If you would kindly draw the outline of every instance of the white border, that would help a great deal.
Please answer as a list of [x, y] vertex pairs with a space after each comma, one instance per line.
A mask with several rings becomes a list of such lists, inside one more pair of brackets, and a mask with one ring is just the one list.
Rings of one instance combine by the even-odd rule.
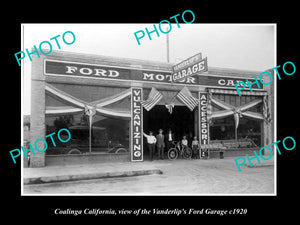
[[[274, 131], [273, 129], [274, 134], [274, 138], [273, 142], [276, 142], [277, 138], [277, 76], [275, 76], [274, 83], [274, 106], [273, 110], [274, 116]], [[274, 157], [274, 193], [276, 197], [277, 195], [277, 152], [276, 150], [273, 151]], [[276, 67], [277, 63], [277, 24], [273, 24], [274, 26], [274, 67]], [[275, 147], [273, 148], [275, 149]], [[274, 73], [275, 75], [275, 72]]]
[[[243, 193], [244, 194], [220, 193], [188, 194], [133, 194], [135, 193], [129, 194], [70, 194], [28, 194], [24, 194], [23, 189], [23, 154], [21, 157], [21, 196], [277, 196], [277, 153], [278, 152], [274, 151], [274, 193], [257, 193], [253, 194]], [[275, 29], [274, 30], [274, 68], [277, 64], [277, 23], [264, 23], [260, 24], [254, 23], [249, 24], [247, 23], [240, 24], [234, 23], [228, 23], [224, 24], [216, 23], [214, 24], [202, 24], [212, 26], [217, 25], [231, 25], [229, 24], [235, 25], [246, 26], [257, 25], [255, 26], [273, 25]], [[277, 140], [277, 75], [275, 80], [274, 78], [274, 106], [273, 110], [274, 114], [274, 138], [273, 142]], [[21, 143], [23, 143], [23, 109], [24, 105], [23, 101], [21, 101]], [[23, 88], [24, 82], [24, 68], [22, 63], [21, 65], [21, 88], [22, 94], [24, 90]], [[21, 46], [22, 52], [24, 49], [24, 44], [23, 46], [24, 38], [24, 24], [21, 24]], [[202, 85], [192, 85], [195, 86], [204, 86]], [[27, 24], [35, 24], [33, 23], [24, 23]], [[63, 76], [62, 74], [57, 76]], [[180, 83], [175, 85], [181, 85]], [[52, 24], [50, 23], [44, 23], [47, 24]], [[86, 24], [80, 24], [83, 25], [88, 25]], [[137, 67], [133, 69], [138, 69]], [[159, 82], [158, 82], [160, 84], [164, 84]]]
[[[24, 84], [25, 74], [24, 63], [21, 63], [21, 146], [23, 146], [24, 140], [24, 102], [24, 97], [25, 95], [24, 90], [25, 92]], [[23, 174], [24, 162], [23, 164], [24, 158], [24, 154], [21, 154], [21, 158], [20, 156], [21, 162], [21, 196], [24, 195], [23, 190]], [[21, 24], [21, 51], [25, 52], [24, 51], [24, 24]]]

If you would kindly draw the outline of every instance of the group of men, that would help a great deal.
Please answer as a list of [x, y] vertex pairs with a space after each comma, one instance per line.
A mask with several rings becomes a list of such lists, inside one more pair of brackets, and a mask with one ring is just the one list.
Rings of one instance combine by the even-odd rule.
[[152, 131], [149, 132], [149, 135], [148, 135], [144, 133], [143, 134], [147, 139], [148, 146], [149, 150], [150, 160], [152, 161], [155, 150], [155, 146], [157, 147], [158, 155], [158, 159], [164, 159], [164, 148], [167, 147], [167, 149], [171, 148], [172, 144], [172, 143], [174, 140], [174, 135], [170, 129], [168, 133], [166, 138], [164, 134], [162, 129], [159, 129], [159, 133], [155, 136], [154, 136]]
[[[154, 136], [152, 131], [149, 131], [149, 135], [148, 135], [143, 132], [143, 134], [146, 138], [147, 140], [150, 158], [151, 162], [153, 160], [153, 156], [155, 151], [155, 146], [157, 147], [158, 155], [158, 159], [164, 159], [164, 148], [166, 147], [167, 150], [171, 148], [173, 144], [174, 139], [174, 135], [171, 130], [169, 130], [167, 135], [165, 136], [162, 129], [159, 129], [159, 133], [155, 136]], [[192, 152], [192, 158], [200, 159], [199, 151], [200, 147], [199, 141], [198, 141], [196, 136], [195, 135], [191, 144]], [[188, 147], [188, 141], [185, 135], [181, 141], [181, 145], [184, 147]]]
[[[154, 136], [152, 131], [150, 131], [148, 135], [144, 133], [143, 134], [147, 139], [148, 146], [150, 158], [151, 162], [153, 160], [153, 156], [155, 151], [155, 146], [157, 147], [158, 155], [158, 159], [164, 159], [164, 148], [166, 147], [167, 150], [171, 148], [173, 144], [174, 139], [174, 135], [170, 129], [168, 132], [168, 134], [164, 135], [162, 129], [159, 129], [159, 133], [155, 136]], [[196, 136], [193, 140], [191, 145], [193, 151], [192, 158], [199, 158], [198, 149], [199, 151], [199, 143]], [[181, 145], [184, 147], [188, 147], [188, 141], [184, 135], [181, 141]]]
[[[155, 146], [157, 147], [158, 157], [158, 159], [164, 159], [165, 138], [165, 137], [163, 134], [163, 130], [161, 129], [159, 129], [157, 134], [156, 137], [154, 136], [152, 131], [149, 132], [149, 135], [143, 133], [147, 140], [149, 150], [150, 158], [151, 162], [153, 159], [153, 155], [155, 151]], [[172, 136], [171, 134], [171, 139], [167, 139], [167, 145], [171, 144], [174, 139], [174, 135]], [[172, 132], [170, 131], [169, 131], [170, 133]], [[169, 147], [168, 145], [167, 148]]]

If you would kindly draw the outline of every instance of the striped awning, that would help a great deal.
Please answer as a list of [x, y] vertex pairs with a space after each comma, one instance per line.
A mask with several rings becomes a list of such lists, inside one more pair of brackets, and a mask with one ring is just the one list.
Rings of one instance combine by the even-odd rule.
[[[235, 90], [216, 89], [212, 89], [210, 88], [207, 90], [211, 93], [223, 94], [227, 94], [238, 95], [237, 91]], [[240, 91], [240, 92], [242, 96], [245, 95], [259, 96], [263, 96], [267, 95], [267, 91]]]

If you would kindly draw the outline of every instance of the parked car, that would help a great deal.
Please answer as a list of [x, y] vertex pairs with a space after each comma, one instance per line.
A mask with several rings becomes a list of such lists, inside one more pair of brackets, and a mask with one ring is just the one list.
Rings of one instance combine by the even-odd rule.
[[[66, 143], [61, 143], [61, 145], [54, 148], [49, 148], [48, 154], [53, 154], [51, 155], [60, 154], [85, 154], [90, 152], [89, 126], [81, 125], [75, 125], [67, 128], [71, 133], [71, 140]], [[91, 153], [115, 153], [128, 152], [127, 148], [121, 143], [117, 140], [111, 140], [108, 136], [106, 128], [102, 127], [94, 126], [91, 132]]]

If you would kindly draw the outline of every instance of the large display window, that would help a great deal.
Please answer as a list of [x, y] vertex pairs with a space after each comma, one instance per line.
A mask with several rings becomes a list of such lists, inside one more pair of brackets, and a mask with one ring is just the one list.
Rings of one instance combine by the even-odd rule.
[[96, 115], [94, 116], [90, 133], [89, 120], [88, 116], [83, 113], [73, 115], [46, 116], [46, 134], [56, 133], [62, 128], [67, 128], [71, 134], [71, 139], [69, 142], [65, 143], [55, 140], [57, 146], [52, 148], [51, 140], [48, 141], [49, 150], [45, 153], [50, 155], [63, 154], [77, 154], [100, 153], [124, 153], [129, 152], [129, 121], [125, 120]]
[[92, 153], [107, 154], [129, 153], [130, 110], [131, 89], [107, 87], [77, 85], [59, 84], [54, 85], [46, 84], [46, 116], [45, 120], [46, 124], [46, 136], [54, 132], [57, 133], [60, 129], [65, 128], [69, 130], [71, 134], [71, 140], [65, 143], [55, 140], [56, 147], [53, 146], [49, 138], [48, 143], [49, 149], [46, 154], [50, 155], [65, 154], [88, 154]]
[[239, 96], [231, 94], [217, 94], [215, 93], [210, 95], [211, 108], [210, 121], [210, 143], [222, 143], [225, 147], [232, 148], [241, 148], [260, 147], [262, 146], [263, 124], [264, 119], [263, 114], [263, 96], [248, 95], [239, 97]]

